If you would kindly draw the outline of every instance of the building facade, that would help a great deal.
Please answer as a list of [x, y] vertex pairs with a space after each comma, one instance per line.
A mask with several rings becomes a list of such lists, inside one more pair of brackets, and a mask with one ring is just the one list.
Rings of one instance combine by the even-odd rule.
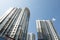
[[4, 14], [0, 19], [0, 37], [5, 37], [7, 39], [15, 40], [13, 39], [18, 40], [26, 40], [27, 38], [27, 34], [29, 21], [30, 13], [29, 9], [27, 7], [25, 8], [20, 9], [22, 8], [11, 8], [5, 12], [5, 16]]
[[38, 40], [59, 40], [59, 37], [53, 25], [53, 22], [50, 20], [36, 20], [36, 25], [38, 37]]
[[28, 33], [27, 36], [27, 40], [35, 40], [35, 34], [33, 33]]

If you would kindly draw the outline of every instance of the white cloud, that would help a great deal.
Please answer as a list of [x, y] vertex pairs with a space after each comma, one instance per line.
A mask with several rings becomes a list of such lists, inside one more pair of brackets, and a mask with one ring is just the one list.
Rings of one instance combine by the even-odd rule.
[[56, 21], [56, 19], [54, 18], [52, 18], [52, 21]]

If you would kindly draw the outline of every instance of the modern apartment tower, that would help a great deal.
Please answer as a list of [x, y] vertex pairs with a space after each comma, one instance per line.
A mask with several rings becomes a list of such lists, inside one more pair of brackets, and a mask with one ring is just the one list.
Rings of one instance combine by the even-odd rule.
[[59, 37], [53, 25], [53, 22], [50, 20], [36, 20], [36, 25], [38, 37], [38, 40], [59, 40]]
[[28, 33], [27, 36], [27, 40], [35, 40], [35, 34], [33, 33]]
[[30, 13], [29, 9], [27, 7], [25, 8], [20, 9], [22, 8], [11, 8], [5, 12], [5, 16], [4, 14], [0, 19], [0, 37], [4, 37], [9, 40], [15, 40], [13, 39], [18, 40], [26, 40], [27, 38], [27, 34], [29, 21]]

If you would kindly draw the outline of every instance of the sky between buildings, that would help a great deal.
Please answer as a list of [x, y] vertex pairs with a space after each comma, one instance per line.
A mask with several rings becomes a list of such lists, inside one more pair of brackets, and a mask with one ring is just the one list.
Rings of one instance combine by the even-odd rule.
[[[11, 7], [16, 7], [21, 8], [28, 7], [30, 10], [30, 18], [29, 25], [28, 32], [32, 32], [36, 34], [36, 38], [37, 36], [36, 27], [36, 23], [34, 22], [38, 19], [41, 20], [45, 19], [44, 20], [50, 19], [48, 20], [52, 20], [52, 18], [55, 18], [53, 20], [56, 20], [52, 23], [54, 23], [54, 26], [59, 35], [60, 35], [60, 0], [0, 0], [0, 18], [2, 14], [3, 15], [5, 11]], [[35, 39], [37, 40], [37, 38]]]

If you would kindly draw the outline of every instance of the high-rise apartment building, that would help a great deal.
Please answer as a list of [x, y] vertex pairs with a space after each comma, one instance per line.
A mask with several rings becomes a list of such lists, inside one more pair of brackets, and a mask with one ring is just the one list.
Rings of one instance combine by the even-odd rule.
[[50, 20], [36, 20], [36, 25], [38, 37], [38, 40], [59, 40], [59, 37], [53, 25], [53, 22]]
[[28, 33], [27, 36], [27, 40], [35, 40], [35, 34], [33, 33]]
[[29, 9], [27, 7], [22, 9], [20, 8], [11, 8], [5, 12], [5, 16], [4, 14], [0, 19], [0, 37], [5, 37], [7, 39], [15, 40], [13, 39], [18, 40], [26, 40], [27, 38], [27, 34], [29, 21], [30, 13]]

